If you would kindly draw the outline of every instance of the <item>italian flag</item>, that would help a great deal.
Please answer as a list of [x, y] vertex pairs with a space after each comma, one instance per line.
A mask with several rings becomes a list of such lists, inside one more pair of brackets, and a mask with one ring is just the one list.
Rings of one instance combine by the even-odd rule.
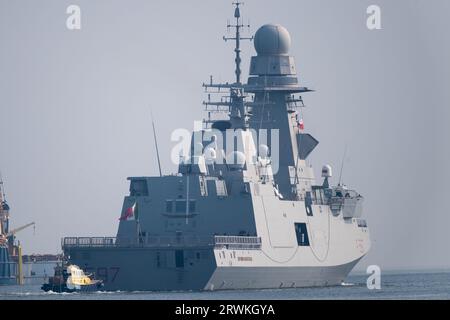
[[137, 203], [135, 202], [132, 207], [127, 208], [119, 219], [120, 220], [134, 220], [136, 219], [137, 211]]
[[303, 119], [302, 117], [298, 123], [298, 127], [300, 131], [303, 131], [304, 129], [304, 124]]

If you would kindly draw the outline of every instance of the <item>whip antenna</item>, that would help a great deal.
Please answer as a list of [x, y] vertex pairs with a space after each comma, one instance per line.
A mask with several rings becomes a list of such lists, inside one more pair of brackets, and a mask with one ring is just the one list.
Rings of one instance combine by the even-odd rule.
[[158, 146], [156, 134], [155, 126], [153, 118], [152, 112], [150, 109], [152, 123], [153, 133], [155, 146], [157, 158], [159, 170], [160, 177], [162, 177], [162, 173], [160, 159]]
[[345, 148], [341, 164], [339, 179], [339, 181], [338, 185], [342, 184], [341, 183], [342, 174], [344, 165], [344, 163], [347, 151], [347, 145], [345, 145]]

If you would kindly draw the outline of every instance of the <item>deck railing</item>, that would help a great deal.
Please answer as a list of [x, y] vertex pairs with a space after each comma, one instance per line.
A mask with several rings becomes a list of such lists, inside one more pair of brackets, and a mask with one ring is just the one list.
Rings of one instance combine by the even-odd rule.
[[215, 236], [215, 246], [216, 248], [220, 247], [224, 247], [228, 249], [255, 250], [261, 248], [261, 237], [241, 236]]
[[150, 236], [144, 236], [137, 238], [107, 237], [66, 237], [61, 240], [62, 249], [77, 248], [89, 248], [96, 247], [100, 248], [117, 247], [153, 247], [157, 248], [172, 247], [195, 247], [202, 246], [233, 249], [259, 249], [261, 246], [261, 238], [257, 237], [235, 236]]

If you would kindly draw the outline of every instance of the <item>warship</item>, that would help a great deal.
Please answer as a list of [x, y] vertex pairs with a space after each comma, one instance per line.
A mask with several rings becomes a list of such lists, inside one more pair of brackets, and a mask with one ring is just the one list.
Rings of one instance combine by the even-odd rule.
[[[149, 177], [129, 177], [129, 193], [124, 199], [116, 237], [64, 237], [61, 244], [66, 259], [103, 280], [105, 290], [206, 290], [284, 288], [339, 285], [370, 248], [370, 238], [366, 221], [361, 218], [363, 198], [359, 193], [341, 184], [331, 185], [332, 167], [324, 164], [321, 171], [322, 181], [317, 184], [308, 157], [318, 144], [318, 140], [305, 131], [303, 119], [304, 106], [302, 95], [312, 90], [299, 84], [294, 59], [289, 53], [291, 42], [290, 34], [283, 26], [275, 24], [262, 25], [252, 37], [243, 37], [246, 26], [241, 16], [241, 1], [234, 4], [234, 23], [227, 26], [233, 30], [233, 36], [223, 38], [234, 43], [235, 80], [230, 83], [214, 83], [212, 77], [203, 85], [208, 98], [203, 102], [207, 116], [193, 132], [188, 142], [189, 147], [180, 154], [177, 174]], [[252, 40], [257, 54], [251, 58], [248, 83], [241, 82], [241, 43], [245, 40]]]

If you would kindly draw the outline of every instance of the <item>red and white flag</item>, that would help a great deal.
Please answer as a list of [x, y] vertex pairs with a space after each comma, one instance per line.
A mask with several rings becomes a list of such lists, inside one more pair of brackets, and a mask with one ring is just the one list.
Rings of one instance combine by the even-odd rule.
[[304, 123], [302, 117], [298, 122], [298, 126], [299, 130], [303, 131], [304, 129]]
[[136, 202], [131, 207], [127, 208], [119, 219], [120, 220], [135, 220]]

